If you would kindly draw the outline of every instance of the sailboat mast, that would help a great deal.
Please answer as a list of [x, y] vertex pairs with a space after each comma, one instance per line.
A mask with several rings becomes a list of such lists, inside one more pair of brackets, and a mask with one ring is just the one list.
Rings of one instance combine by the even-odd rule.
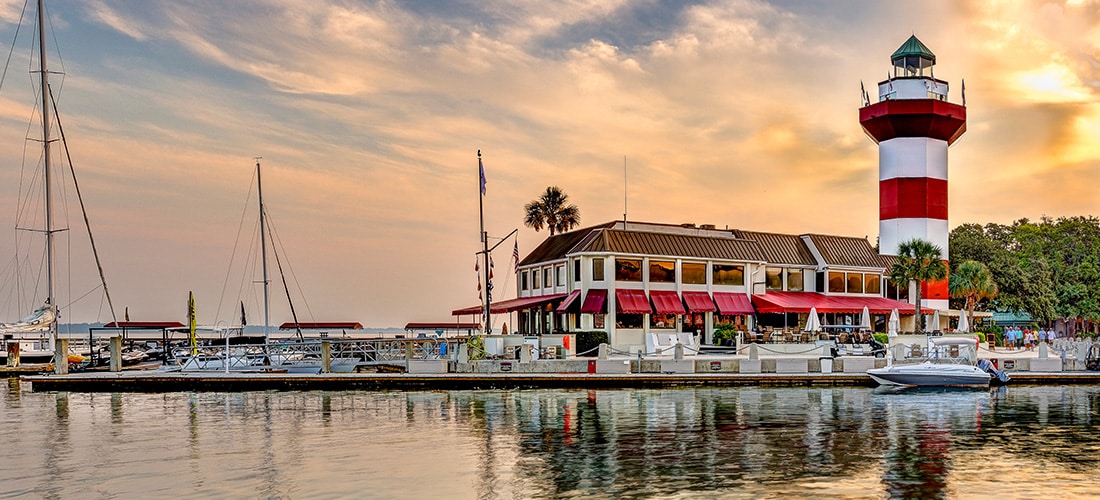
[[45, 227], [46, 249], [46, 277], [47, 281], [46, 302], [53, 311], [55, 319], [49, 326], [49, 341], [52, 346], [57, 333], [57, 305], [55, 304], [53, 274], [53, 262], [54, 258], [53, 238], [54, 234], [52, 222], [52, 190], [51, 171], [49, 106], [48, 77], [45, 42], [44, 0], [38, 0], [38, 21], [40, 73], [41, 113], [43, 158], [45, 193]]
[[259, 199], [261, 250], [261, 257], [264, 303], [264, 337], [265, 349], [269, 343], [269, 284], [266, 253], [266, 237], [265, 210], [262, 195], [261, 170], [259, 161], [260, 157], [256, 157], [256, 162], [258, 199]]

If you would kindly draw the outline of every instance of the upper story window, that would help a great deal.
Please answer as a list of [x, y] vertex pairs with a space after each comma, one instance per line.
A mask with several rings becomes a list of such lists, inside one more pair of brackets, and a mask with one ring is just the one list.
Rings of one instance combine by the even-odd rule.
[[528, 271], [522, 271], [520, 276], [521, 284], [521, 289], [524, 290], [528, 290], [529, 288], [528, 275]]
[[862, 293], [864, 292], [863, 288], [864, 282], [862, 273], [848, 273], [847, 278], [846, 293]]
[[574, 282], [581, 281], [581, 260], [576, 258], [573, 262], [573, 272]]
[[556, 277], [555, 286], [566, 286], [565, 264], [556, 266]]
[[543, 269], [543, 286], [548, 288], [553, 286], [552, 281], [552, 268], [548, 267]]
[[702, 263], [682, 263], [681, 266], [682, 282], [686, 284], [706, 284], [706, 264]]
[[538, 290], [540, 287], [539, 270], [535, 269], [531, 271], [532, 289]]
[[744, 286], [744, 265], [736, 265], [714, 264], [712, 272], [714, 285], [725, 285]]
[[804, 291], [804, 273], [802, 269], [787, 269], [787, 291]]
[[830, 271], [828, 274], [828, 291], [831, 293], [845, 293], [845, 273], [841, 272]]
[[767, 267], [765, 274], [765, 284], [767, 290], [783, 290], [783, 283], [782, 268], [772, 267]]
[[615, 258], [615, 277], [616, 281], [642, 281], [642, 261], [639, 259], [629, 259]]
[[879, 275], [875, 274], [865, 274], [864, 277], [865, 284], [864, 288], [864, 292], [868, 294], [875, 294], [877, 295], [881, 293], [881, 279]]
[[663, 283], [675, 283], [676, 281], [675, 263], [671, 261], [651, 261], [649, 263], [649, 280], [652, 284], [656, 282]]
[[592, 277], [593, 281], [603, 281], [605, 272], [604, 265], [604, 258], [592, 258]]

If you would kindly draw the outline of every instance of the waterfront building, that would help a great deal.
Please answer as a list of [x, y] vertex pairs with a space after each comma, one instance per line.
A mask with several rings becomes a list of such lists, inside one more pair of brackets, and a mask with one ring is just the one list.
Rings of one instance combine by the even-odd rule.
[[[917, 238], [932, 242], [948, 257], [947, 150], [965, 131], [965, 104], [948, 103], [948, 83], [934, 77], [935, 55], [913, 35], [891, 56], [892, 72], [878, 86], [878, 99], [874, 103], [865, 93], [860, 115], [862, 129], [879, 146], [879, 253], [863, 238], [810, 234], [793, 235], [704, 226], [615, 221], [549, 237], [522, 260], [517, 269], [517, 298], [492, 303], [491, 314], [516, 314], [513, 331], [526, 334], [596, 330], [607, 331], [612, 345], [632, 352], [646, 345], [650, 333], [690, 332], [699, 334], [703, 343], [712, 343], [717, 326], [729, 323], [742, 332], [743, 341], [807, 341], [800, 333], [812, 309], [825, 314], [824, 323], [839, 330], [857, 324], [864, 306], [874, 317], [871, 328], [882, 333], [891, 310], [899, 309], [902, 330], [913, 330], [915, 306], [907, 302], [916, 290], [896, 288], [885, 278], [902, 242]], [[922, 285], [922, 312], [948, 309], [947, 280]], [[454, 315], [481, 315], [481, 305], [453, 311]]]

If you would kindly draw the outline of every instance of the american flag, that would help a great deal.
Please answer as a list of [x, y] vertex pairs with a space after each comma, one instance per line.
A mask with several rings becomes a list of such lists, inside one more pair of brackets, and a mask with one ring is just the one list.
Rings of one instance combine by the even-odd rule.
[[520, 258], [518, 247], [518, 240], [514, 242], [514, 246], [512, 255], [514, 262], [514, 268], [518, 268], [519, 262], [519, 256]]

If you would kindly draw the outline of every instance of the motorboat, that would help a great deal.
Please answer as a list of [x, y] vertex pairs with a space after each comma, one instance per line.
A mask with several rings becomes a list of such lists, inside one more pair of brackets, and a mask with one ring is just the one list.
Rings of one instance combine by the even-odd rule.
[[916, 386], [938, 386], [987, 387], [992, 383], [1003, 383], [1008, 381], [1008, 376], [1001, 371], [995, 369], [988, 363], [975, 363], [977, 340], [966, 337], [941, 337], [933, 339], [929, 342], [928, 357], [913, 363], [897, 363], [881, 368], [870, 369], [866, 373], [876, 382], [883, 385]]

